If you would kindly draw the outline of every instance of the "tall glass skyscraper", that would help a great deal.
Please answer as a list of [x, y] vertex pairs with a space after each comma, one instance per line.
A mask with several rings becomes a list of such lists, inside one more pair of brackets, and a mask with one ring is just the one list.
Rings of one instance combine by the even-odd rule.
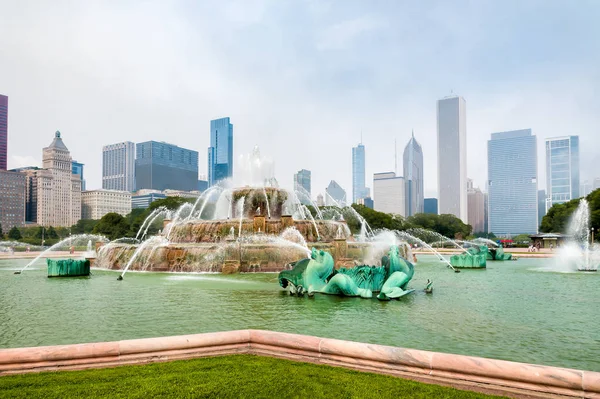
[[294, 174], [294, 190], [298, 192], [299, 200], [304, 204], [309, 204], [311, 195], [311, 171], [303, 169]]
[[8, 141], [7, 143], [8, 133], [7, 129], [8, 123], [8, 97], [0, 94], [0, 170], [7, 170], [7, 151]]
[[119, 143], [103, 146], [102, 183], [102, 188], [110, 190], [127, 191], [131, 192], [135, 190], [135, 143], [127, 141]]
[[423, 213], [424, 202], [423, 181], [423, 155], [421, 145], [415, 140], [413, 131], [412, 136], [404, 150], [403, 157], [403, 170], [405, 182], [405, 197], [406, 217], [411, 216], [417, 213]]
[[72, 159], [71, 165], [72, 163], [72, 174], [77, 175], [80, 177], [81, 185], [81, 191], [85, 191], [86, 189], [86, 183], [84, 177], [84, 164], [76, 161]]
[[145, 189], [164, 190], [169, 189], [187, 191], [192, 191], [197, 190], [198, 184], [198, 152], [178, 147], [178, 146], [162, 142], [149, 141], [136, 144], [136, 169], [135, 174], [136, 190]]
[[365, 186], [365, 182], [366, 178], [365, 173], [365, 146], [361, 143], [357, 146], [352, 148], [352, 178], [353, 182], [352, 191], [352, 195], [353, 203], [357, 203], [358, 200], [369, 196], [369, 190]]
[[579, 139], [578, 135], [561, 137], [550, 138], [546, 140], [546, 166], [547, 198], [548, 196], [547, 206], [550, 207], [555, 204], [561, 203], [580, 197]]
[[218, 119], [210, 121], [210, 146], [208, 149], [208, 181], [209, 187], [214, 185], [219, 181], [233, 176], [233, 126], [230, 122], [230, 117]]
[[461, 219], [466, 224], [468, 220], [467, 201], [467, 173], [466, 140], [466, 101], [461, 97], [456, 96], [442, 99], [437, 102], [438, 173], [438, 194], [439, 214], [452, 214]]
[[538, 232], [538, 198], [537, 175], [537, 141], [530, 129], [521, 130], [498, 133], [493, 133], [488, 143], [488, 148], [489, 226], [489, 231], [497, 235], [518, 234], [532, 234]]

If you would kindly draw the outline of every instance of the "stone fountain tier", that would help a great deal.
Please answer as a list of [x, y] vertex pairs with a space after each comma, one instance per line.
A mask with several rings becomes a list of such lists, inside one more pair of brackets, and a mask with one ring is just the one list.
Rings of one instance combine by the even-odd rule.
[[[228, 241], [221, 243], [170, 244], [146, 249], [139, 255], [131, 266], [129, 270], [163, 272], [278, 272], [286, 269], [290, 263], [309, 256], [306, 250], [299, 246], [271, 243], [242, 243], [235, 241]], [[338, 239], [328, 243], [309, 243], [308, 248], [314, 247], [331, 253], [335, 261], [335, 268], [351, 267], [362, 262], [369, 254], [369, 245], [364, 243], [348, 242], [343, 239]], [[111, 244], [101, 250], [93, 266], [106, 269], [123, 270], [137, 247], [129, 244]]]
[[259, 216], [270, 217], [270, 219], [279, 219], [285, 214], [284, 203], [289, 199], [289, 193], [285, 190], [274, 187], [244, 187], [233, 190], [231, 194], [231, 214], [233, 219], [240, 219], [238, 205], [243, 198], [243, 208], [242, 213], [244, 218], [251, 218], [255, 216]]
[[[241, 219], [241, 237], [257, 234], [280, 235], [286, 228], [295, 227], [304, 238], [305, 242], [332, 242], [335, 238], [351, 239], [350, 232], [345, 221], [316, 220], [314, 223], [308, 220], [293, 220], [291, 216], [285, 215], [275, 219], [262, 216], [255, 216], [251, 218]], [[240, 220], [230, 219], [226, 220], [195, 220], [174, 224], [169, 233], [169, 240], [174, 243], [211, 243], [222, 242], [229, 238], [237, 238], [240, 234]], [[314, 226], [318, 229], [318, 235]]]

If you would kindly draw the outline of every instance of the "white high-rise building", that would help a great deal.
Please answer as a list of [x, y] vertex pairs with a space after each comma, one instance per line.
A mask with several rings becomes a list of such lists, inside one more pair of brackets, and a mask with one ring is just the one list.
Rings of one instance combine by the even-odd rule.
[[68, 227], [77, 223], [81, 218], [81, 176], [72, 174], [72, 159], [69, 151], [61, 139], [61, 135], [58, 130], [50, 146], [43, 149], [43, 169], [35, 171], [37, 198], [37, 224], [43, 226]]
[[579, 136], [565, 136], [546, 139], [546, 183], [547, 207], [546, 212], [553, 205], [569, 201], [580, 197], [580, 172], [579, 149]]
[[108, 213], [117, 213], [123, 216], [125, 216], [130, 213], [132, 208], [131, 193], [127, 191], [120, 191], [99, 189], [99, 190], [82, 191], [82, 219], [89, 219], [98, 220]]
[[378, 173], [374, 174], [373, 187], [374, 199], [374, 208], [376, 211], [404, 216], [406, 211], [405, 200], [405, 181], [403, 177], [396, 176], [395, 172], [387, 172], [383, 173]]
[[103, 146], [102, 188], [109, 190], [127, 191], [131, 192], [135, 190], [135, 143], [127, 141], [120, 143]]
[[466, 101], [461, 97], [456, 96], [442, 99], [437, 101], [437, 127], [438, 149], [438, 214], [452, 214], [461, 219], [466, 224], [468, 220], [467, 199], [467, 169], [466, 146]]

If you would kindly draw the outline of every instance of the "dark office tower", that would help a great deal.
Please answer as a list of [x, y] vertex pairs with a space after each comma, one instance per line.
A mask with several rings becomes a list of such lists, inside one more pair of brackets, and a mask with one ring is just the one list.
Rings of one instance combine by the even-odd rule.
[[135, 182], [136, 184], [136, 190], [145, 189], [163, 190], [168, 189], [187, 191], [193, 191], [198, 189], [198, 152], [182, 148], [168, 143], [151, 141], [136, 144]]
[[7, 170], [7, 150], [8, 142], [7, 144], [8, 134], [8, 97], [0, 94], [0, 170]]

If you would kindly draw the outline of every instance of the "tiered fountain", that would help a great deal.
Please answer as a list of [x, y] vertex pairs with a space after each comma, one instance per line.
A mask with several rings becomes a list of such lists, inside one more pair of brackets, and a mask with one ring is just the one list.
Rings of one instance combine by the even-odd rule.
[[[140, 228], [138, 239], [144, 239], [150, 225], [163, 218], [163, 228], [161, 233], [140, 243], [113, 242], [101, 248], [94, 266], [108, 269], [183, 272], [221, 272], [226, 273], [256, 271], [282, 271], [288, 264], [308, 255], [311, 247], [327, 251], [333, 255], [336, 267], [351, 266], [367, 256], [369, 245], [363, 242], [372, 232], [362, 217], [351, 207], [336, 208], [321, 212], [304, 192], [279, 188], [273, 176], [272, 163], [261, 158], [257, 148], [251, 155], [241, 160], [243, 174], [235, 185], [232, 181], [224, 181], [208, 190], [192, 205], [187, 203], [174, 212], [158, 208]], [[345, 219], [353, 216], [363, 224], [358, 240], [353, 239]], [[312, 204], [318, 212], [314, 218], [305, 203]]]

